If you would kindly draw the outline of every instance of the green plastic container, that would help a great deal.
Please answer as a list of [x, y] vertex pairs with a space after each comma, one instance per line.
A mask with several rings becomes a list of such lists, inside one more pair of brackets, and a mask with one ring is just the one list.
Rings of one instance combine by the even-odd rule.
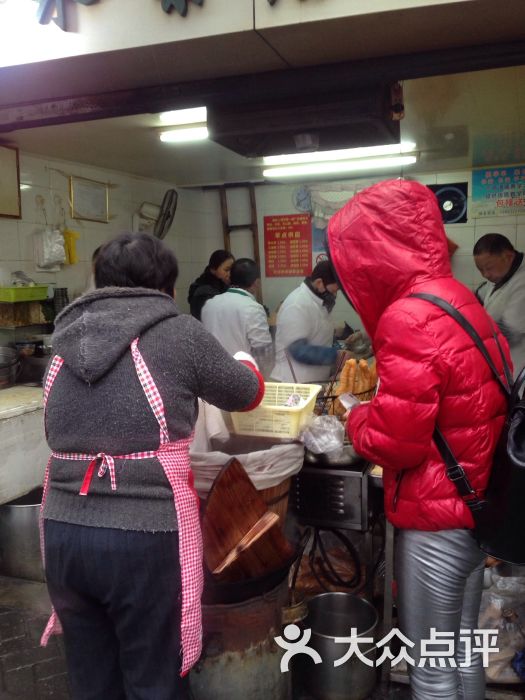
[[33, 301], [46, 300], [48, 296], [48, 285], [37, 285], [30, 287], [0, 287], [0, 302], [4, 302], [11, 303], [16, 302]]

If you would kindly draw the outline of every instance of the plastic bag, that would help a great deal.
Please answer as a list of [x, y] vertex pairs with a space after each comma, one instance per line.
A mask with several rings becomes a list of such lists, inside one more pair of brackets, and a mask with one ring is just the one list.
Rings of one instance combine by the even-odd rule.
[[[232, 453], [228, 446], [229, 432], [222, 413], [218, 408], [199, 400], [199, 416], [195, 429], [194, 439], [190, 447], [190, 457], [196, 491], [202, 497], [206, 497], [216, 477], [224, 465], [234, 456], [238, 459], [245, 469], [252, 482], [259, 491], [276, 486], [300, 471], [304, 458], [304, 449], [302, 443], [294, 442], [274, 445], [266, 449]], [[212, 449], [212, 440], [223, 444], [223, 450]]]
[[498, 652], [489, 655], [489, 665], [486, 669], [486, 675], [488, 683], [520, 683], [520, 678], [512, 666], [512, 661], [517, 652], [522, 651], [525, 646], [525, 637], [523, 626], [525, 619], [525, 577], [502, 577], [492, 572], [492, 582], [489, 588], [483, 590], [479, 621], [479, 628], [484, 629], [498, 629]]
[[63, 235], [60, 230], [47, 228], [43, 231], [36, 232], [34, 235], [34, 245], [35, 261], [38, 267], [43, 268], [52, 268], [64, 263], [66, 259], [66, 255]]
[[301, 439], [307, 449], [316, 454], [322, 454], [342, 449], [345, 435], [345, 430], [343, 425], [336, 416], [330, 415], [322, 415], [314, 418], [301, 435]]

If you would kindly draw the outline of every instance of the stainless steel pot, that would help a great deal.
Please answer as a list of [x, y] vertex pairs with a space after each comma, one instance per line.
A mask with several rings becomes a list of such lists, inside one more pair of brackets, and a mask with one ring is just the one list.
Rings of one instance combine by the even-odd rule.
[[0, 574], [11, 577], [27, 579], [34, 581], [44, 581], [44, 577], [40, 552], [39, 525], [39, 515], [42, 496], [42, 489], [38, 488], [22, 497], [10, 502], [0, 505]]
[[6, 346], [0, 346], [0, 368], [12, 365], [12, 364], [17, 362], [17, 354], [16, 350], [10, 347]]
[[[316, 700], [364, 700], [369, 697], [377, 681], [377, 670], [373, 665], [377, 649], [373, 642], [359, 643], [360, 652], [373, 663], [370, 667], [354, 655], [341, 665], [334, 667], [334, 662], [342, 658], [348, 646], [334, 641], [339, 637], [350, 637], [352, 628], [356, 629], [356, 638], [373, 638], [378, 622], [378, 616], [374, 607], [367, 601], [349, 593], [339, 592], [331, 592], [315, 596], [308, 603], [309, 614], [303, 624], [306, 629], [311, 629], [312, 635], [308, 645], [320, 655], [322, 663], [314, 665], [309, 658], [302, 659], [303, 655], [297, 655], [293, 660], [294, 676], [299, 672], [302, 682], [309, 695]], [[296, 670], [296, 658], [299, 666]]]

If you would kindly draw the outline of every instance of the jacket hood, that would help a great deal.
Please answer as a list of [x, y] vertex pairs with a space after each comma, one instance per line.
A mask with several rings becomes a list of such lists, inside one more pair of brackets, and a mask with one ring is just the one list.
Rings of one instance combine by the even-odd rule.
[[451, 270], [445, 231], [436, 197], [432, 191], [418, 182], [399, 180], [389, 180], [377, 184], [358, 193], [338, 212], [330, 219], [328, 226], [328, 242], [331, 259], [342, 287], [361, 319], [369, 335], [373, 340], [379, 319], [389, 305], [408, 294], [420, 283], [451, 276]]
[[69, 369], [86, 383], [94, 383], [108, 372], [128, 349], [132, 341], [152, 326], [165, 319], [179, 315], [173, 297], [158, 291], [140, 288], [123, 288], [109, 287], [85, 294], [68, 306], [57, 316], [52, 344], [54, 352], [63, 358]]

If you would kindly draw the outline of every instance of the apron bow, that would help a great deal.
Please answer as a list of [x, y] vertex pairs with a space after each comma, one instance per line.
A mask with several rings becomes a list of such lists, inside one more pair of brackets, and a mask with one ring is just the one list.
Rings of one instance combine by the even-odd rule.
[[96, 455], [91, 461], [88, 466], [78, 495], [87, 496], [97, 463], [99, 466], [97, 474], [99, 478], [103, 478], [109, 469], [112, 490], [116, 490], [116, 479], [114, 459], [111, 455], [101, 452]]

